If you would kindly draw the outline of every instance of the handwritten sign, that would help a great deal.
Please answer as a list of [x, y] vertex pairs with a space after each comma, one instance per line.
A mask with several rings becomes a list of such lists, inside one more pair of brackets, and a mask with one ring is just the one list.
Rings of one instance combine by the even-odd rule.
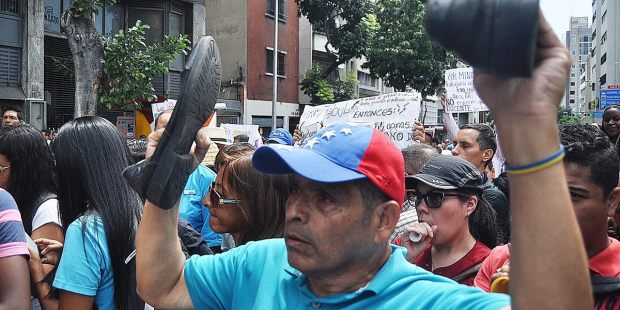
[[419, 117], [420, 111], [421, 95], [414, 93], [391, 93], [383, 95], [352, 100], [313, 107], [306, 107], [300, 119], [300, 129], [302, 136], [302, 141], [312, 136], [323, 127], [338, 123], [354, 123], [376, 128], [392, 139], [399, 148], [403, 148], [414, 143], [413, 136], [414, 121]]
[[243, 134], [249, 136], [249, 143], [253, 145], [254, 147], [258, 147], [262, 145], [262, 140], [259, 131], [259, 125], [250, 125], [228, 124], [222, 124], [221, 127], [225, 130], [228, 142], [233, 142], [235, 136]]
[[158, 103], [153, 103], [151, 106], [154, 120], [155, 119], [157, 119], [158, 115], [165, 111], [171, 110], [174, 109], [174, 108], [176, 104], [176, 100], [168, 100]]
[[447, 93], [446, 112], [451, 113], [463, 113], [483, 111], [488, 111], [489, 109], [482, 101], [479, 97], [474, 87], [473, 81], [474, 77], [473, 68], [458, 68], [456, 69], [450, 69], [445, 72], [445, 88]]

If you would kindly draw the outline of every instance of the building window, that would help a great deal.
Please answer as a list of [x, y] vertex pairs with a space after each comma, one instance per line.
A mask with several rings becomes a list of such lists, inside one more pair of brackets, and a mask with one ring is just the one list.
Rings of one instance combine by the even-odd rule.
[[63, 12], [65, 8], [64, 9], [62, 5], [64, 1], [56, 0], [45, 0], [44, 5], [44, 21], [45, 19], [44, 29], [45, 31], [54, 32], [60, 32], [60, 24], [61, 12]]
[[606, 84], [606, 74], [605, 74], [599, 79], [599, 83], [601, 87], [602, 86]]
[[0, 86], [11, 86], [15, 87], [20, 86], [20, 73], [21, 53], [21, 49], [7, 46], [0, 46]]
[[604, 64], [606, 61], [606, 52], [601, 58], [601, 64]]
[[120, 30], [124, 28], [124, 10], [122, 7], [114, 5], [104, 5], [103, 9], [102, 7], [98, 8], [99, 13], [95, 15], [95, 23], [98, 31], [103, 34], [110, 35], [114, 35]]
[[575, 101], [574, 99], [570, 99], [569, 101], [572, 105], [573, 103], [574, 105]]
[[444, 110], [442, 109], [438, 109], [437, 112], [437, 122], [435, 123], [439, 124], [443, 124], [443, 114]]
[[[286, 0], [277, 0], [278, 1], [278, 16], [280, 21], [286, 21], [287, 19]], [[267, 15], [273, 17], [275, 14], [275, 0], [268, 0]]]
[[575, 91], [570, 91], [570, 95], [575, 95]]
[[602, 35], [601, 40], [601, 45], [603, 45], [607, 39], [607, 32], [606, 32]]
[[370, 74], [364, 72], [358, 71], [357, 77], [361, 85], [369, 86], [370, 87], [376, 88], [378, 87], [377, 82], [378, 80], [370, 75]]
[[[278, 75], [284, 77], [285, 75], [285, 59], [286, 53], [282, 51], [278, 51]], [[270, 74], [273, 74], [273, 57], [274, 57], [272, 48], [267, 48], [266, 51], [266, 58], [267, 56], [266, 65], [266, 72]]]
[[604, 23], [606, 18], [607, 11], [605, 11], [602, 16], [601, 19], [601, 23]]
[[570, 86], [575, 86], [575, 82], [570, 82]]
[[20, 14], [19, 5], [20, 4], [18, 0], [0, 0], [0, 11], [7, 13], [16, 14], [16, 15]]

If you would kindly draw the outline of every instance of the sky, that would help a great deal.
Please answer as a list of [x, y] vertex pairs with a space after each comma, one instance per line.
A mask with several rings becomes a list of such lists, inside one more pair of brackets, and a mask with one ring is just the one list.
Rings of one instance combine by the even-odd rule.
[[591, 0], [540, 0], [540, 6], [545, 16], [558, 36], [564, 41], [565, 39], [565, 33], [569, 28], [569, 20], [571, 16], [588, 16], [590, 24], [592, 17], [592, 13]]

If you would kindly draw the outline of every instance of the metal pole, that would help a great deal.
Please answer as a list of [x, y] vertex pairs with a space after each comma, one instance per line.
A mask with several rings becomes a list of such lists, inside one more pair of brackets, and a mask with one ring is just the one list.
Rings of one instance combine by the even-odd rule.
[[272, 0], [275, 2], [274, 25], [275, 30], [274, 31], [274, 40], [273, 63], [273, 89], [272, 112], [272, 131], [276, 129], [276, 118], [277, 120], [276, 106], [278, 90], [277, 80], [278, 68], [278, 44], [279, 8], [279, 0]]

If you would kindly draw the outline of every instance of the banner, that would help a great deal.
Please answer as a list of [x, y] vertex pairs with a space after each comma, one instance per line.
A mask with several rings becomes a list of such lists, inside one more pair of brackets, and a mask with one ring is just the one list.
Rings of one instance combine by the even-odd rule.
[[250, 125], [228, 124], [222, 124], [221, 127], [225, 130], [228, 142], [233, 142], [235, 136], [243, 134], [249, 136], [249, 143], [253, 145], [256, 148], [262, 145], [262, 139], [259, 132], [259, 125]]
[[420, 93], [391, 93], [383, 95], [352, 100], [331, 104], [312, 107], [306, 107], [300, 119], [300, 129], [302, 136], [302, 141], [313, 135], [322, 128], [337, 123], [354, 123], [376, 128], [391, 138], [400, 149], [415, 143], [413, 137], [414, 122], [419, 118], [421, 99]]
[[484, 111], [488, 111], [489, 109], [482, 101], [479, 97], [473, 85], [474, 75], [472, 68], [458, 68], [456, 69], [450, 69], [445, 71], [445, 87], [447, 95], [446, 112], [451, 113], [463, 113]]
[[158, 115], [163, 112], [166, 111], [174, 109], [174, 108], [176, 104], [176, 100], [175, 100], [170, 99], [163, 102], [155, 103], [154, 102], [151, 106], [153, 115], [153, 120], [157, 119]]

